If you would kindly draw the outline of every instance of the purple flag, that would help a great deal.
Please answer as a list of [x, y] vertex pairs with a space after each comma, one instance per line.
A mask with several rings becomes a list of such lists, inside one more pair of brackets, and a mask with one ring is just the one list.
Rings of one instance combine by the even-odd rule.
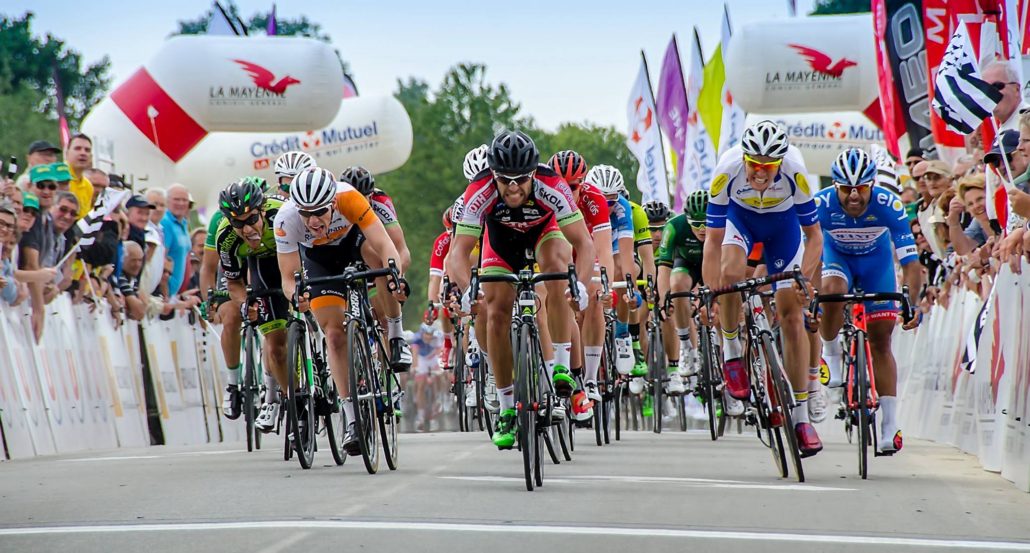
[[675, 34], [666, 51], [661, 69], [656, 102], [656, 106], [660, 128], [668, 136], [671, 147], [676, 156], [675, 210], [681, 209], [683, 201], [682, 195], [686, 188], [684, 184], [683, 165], [686, 147], [688, 106], [686, 91]]
[[277, 35], [276, 8], [274, 2], [272, 9], [267, 25], [266, 30], [266, 34], [269, 36], [273, 36]]

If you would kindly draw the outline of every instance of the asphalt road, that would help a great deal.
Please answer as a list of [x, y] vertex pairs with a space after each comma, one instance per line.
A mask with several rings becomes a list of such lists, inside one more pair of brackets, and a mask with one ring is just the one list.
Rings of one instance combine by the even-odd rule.
[[531, 493], [524, 490], [519, 453], [497, 451], [482, 433], [402, 434], [400, 469], [368, 476], [358, 457], [337, 468], [323, 447], [310, 471], [283, 460], [279, 448], [247, 454], [236, 445], [110, 451], [0, 463], [0, 552], [43, 551], [165, 552], [242, 551], [253, 553], [326, 550], [399, 551], [524, 551], [527, 547], [555, 551], [844, 551], [1030, 551], [1030, 496], [976, 465], [975, 459], [949, 447], [911, 440], [897, 457], [873, 459], [869, 481], [858, 479], [854, 452], [834, 425], [823, 424], [825, 451], [805, 462], [807, 483], [777, 478], [770, 453], [751, 435], [729, 436], [713, 444], [706, 432], [624, 433], [623, 441], [598, 449], [582, 430], [573, 462], [547, 467], [544, 486]]

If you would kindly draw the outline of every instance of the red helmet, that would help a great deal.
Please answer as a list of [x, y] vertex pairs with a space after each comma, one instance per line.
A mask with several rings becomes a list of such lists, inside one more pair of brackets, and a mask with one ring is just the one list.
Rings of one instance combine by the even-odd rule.
[[586, 161], [580, 154], [572, 150], [563, 150], [553, 155], [549, 161], [549, 165], [566, 181], [580, 180], [586, 177], [588, 169]]
[[453, 225], [452, 214], [452, 206], [448, 206], [444, 212], [442, 217], [443, 223], [445, 230], [451, 230]]

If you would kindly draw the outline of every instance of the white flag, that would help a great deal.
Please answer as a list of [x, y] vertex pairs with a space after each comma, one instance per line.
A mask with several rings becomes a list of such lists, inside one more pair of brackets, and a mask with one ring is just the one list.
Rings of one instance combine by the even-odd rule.
[[989, 116], [1002, 97], [1002, 92], [983, 80], [979, 70], [977, 60], [969, 39], [967, 28], [964, 22], [960, 22], [950, 41], [935, 78], [934, 96], [931, 104], [933, 109], [950, 128], [964, 134], [970, 134]]
[[[688, 60], [687, 95], [690, 110], [688, 113], [686, 158], [684, 164], [685, 180], [687, 187], [683, 196], [699, 189], [709, 189], [717, 161], [717, 155], [710, 135], [698, 110], [698, 100], [705, 78], [703, 56], [696, 27], [695, 26], [693, 43]], [[677, 210], [681, 208], [681, 204], [676, 206]], [[681, 197], [677, 194], [677, 200]]]
[[646, 60], [642, 59], [640, 70], [629, 97], [627, 112], [628, 119], [627, 146], [637, 159], [640, 165], [637, 177], [637, 186], [641, 193], [645, 202], [655, 200], [668, 204], [669, 200], [668, 185], [661, 139], [654, 99], [647, 73]]
[[[721, 127], [716, 153], [720, 154], [740, 143], [745, 127], [746, 114], [739, 104], [734, 100], [723, 72], [723, 84], [720, 98], [723, 105]], [[728, 6], [724, 5], [724, 14], [721, 29], [721, 42], [718, 52], [723, 67], [731, 43], [732, 29], [728, 13]]]

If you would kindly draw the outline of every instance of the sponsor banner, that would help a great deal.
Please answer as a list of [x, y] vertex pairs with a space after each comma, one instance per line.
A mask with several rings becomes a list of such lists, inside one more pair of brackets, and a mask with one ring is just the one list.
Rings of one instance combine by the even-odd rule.
[[680, 209], [688, 186], [684, 173], [683, 162], [687, 145], [687, 129], [688, 103], [676, 37], [674, 35], [668, 46], [662, 63], [656, 100], [660, 126], [668, 139], [674, 162], [676, 181], [674, 185], [675, 209]]
[[640, 163], [636, 181], [637, 188], [641, 191], [644, 202], [654, 200], [669, 204], [669, 188], [666, 174], [662, 141], [656, 114], [655, 103], [648, 75], [646, 61], [642, 55], [641, 64], [629, 96], [627, 106], [627, 146]]
[[[37, 379], [32, 371], [23, 371], [26, 365], [20, 338], [25, 335], [21, 327], [29, 321], [28, 317], [24, 317], [20, 308], [7, 308], [0, 311], [0, 376], [0, 419], [3, 425], [3, 435], [7, 456], [13, 459], [31, 457], [38, 454], [34, 442], [44, 438], [50, 443], [49, 447], [39, 447], [39, 454], [53, 453], [53, 447], [48, 432], [44, 433], [39, 422], [46, 420], [42, 410], [41, 396]], [[31, 375], [31, 379], [26, 382], [26, 375]]]
[[107, 323], [110, 319], [106, 303], [96, 308], [95, 314], [90, 312], [89, 307], [85, 305], [69, 306], [76, 330], [70, 335], [77, 353], [74, 357], [74, 365], [78, 370], [87, 412], [86, 418], [88, 445], [89, 449], [110, 449], [118, 446], [118, 442], [106, 370], [103, 364], [99, 346], [98, 327]]
[[97, 326], [97, 339], [101, 362], [105, 370], [119, 446], [124, 447], [142, 447], [150, 444], [146, 418], [146, 413], [139, 359], [138, 324], [130, 321], [117, 330], [110, 323], [100, 322]]
[[700, 189], [707, 190], [711, 187], [711, 181], [717, 161], [716, 148], [698, 109], [698, 99], [704, 84], [705, 75], [702, 51], [698, 34], [695, 27], [691, 51], [688, 58], [689, 70], [687, 89], [688, 101], [691, 107], [687, 122], [686, 158], [683, 162], [687, 188], [678, 190], [674, 210], [678, 212], [682, 210], [686, 194]]
[[768, 114], [749, 114], [746, 121], [748, 125], [766, 119], [774, 121], [788, 133], [790, 143], [798, 148], [804, 157], [807, 169], [813, 174], [828, 175], [831, 165], [839, 153], [851, 147], [865, 148], [867, 152], [872, 144], [883, 144], [884, 136], [882, 131], [862, 114], [857, 112], [839, 112], [837, 113], [807, 113], [772, 115]]
[[[908, 133], [909, 143], [926, 151], [933, 151], [935, 147], [931, 131], [930, 104], [933, 82], [927, 70], [927, 46], [923, 20], [923, 0], [886, 0], [886, 13], [884, 45], [895, 87], [895, 98], [904, 120], [904, 130]], [[943, 46], [947, 45], [950, 33], [943, 37]]]

